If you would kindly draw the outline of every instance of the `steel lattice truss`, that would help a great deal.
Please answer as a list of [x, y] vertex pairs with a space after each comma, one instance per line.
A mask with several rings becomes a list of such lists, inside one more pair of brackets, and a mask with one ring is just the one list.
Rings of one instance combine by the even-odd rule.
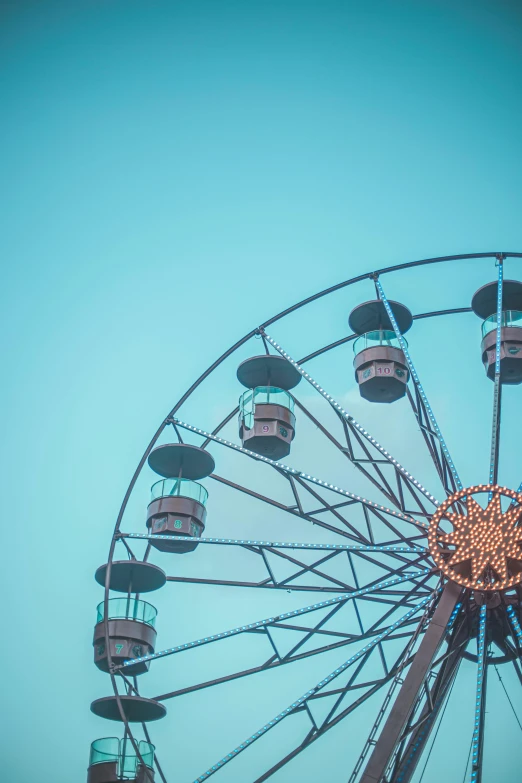
[[[111, 544], [105, 591], [105, 618], [108, 614], [110, 567], [118, 547], [134, 557], [133, 547], [145, 541], [145, 560], [151, 555], [151, 544], [164, 536], [122, 530], [123, 517], [131, 492], [152, 448], [163, 434], [230, 452], [267, 478], [261, 493], [236, 475], [213, 473], [210, 478], [232, 497], [245, 496], [269, 514], [276, 512], [303, 521], [302, 541], [202, 537], [196, 540], [201, 550], [231, 549], [259, 578], [246, 580], [229, 573], [210, 579], [198, 573], [196, 552], [191, 575], [170, 574], [167, 582], [276, 591], [293, 591], [296, 608], [165, 648], [117, 666], [110, 661], [110, 676], [127, 735], [140, 755], [121, 702], [121, 694], [138, 693], [144, 680], [127, 676], [126, 669], [141, 660], [161, 668], [160, 659], [178, 655], [183, 660], [196, 647], [218, 645], [225, 639], [245, 635], [259, 639], [259, 660], [252, 667], [154, 695], [161, 703], [343, 648], [344, 661], [289, 703], [196, 777], [197, 782], [207, 780], [284, 721], [298, 714], [306, 717], [306, 730], [294, 749], [262, 773], [252, 771], [248, 781], [264, 782], [377, 694], [381, 702], [354, 768], [345, 772], [348, 783], [409, 783], [446, 705], [463, 659], [476, 661], [476, 700], [468, 779], [474, 783], [481, 781], [488, 663], [509, 662], [522, 683], [520, 607], [522, 592], [517, 584], [507, 597], [485, 585], [483, 590], [461, 586], [433, 561], [428, 542], [428, 527], [441, 502], [457, 493], [451, 509], [456, 518], [465, 511], [466, 498], [459, 475], [406, 343], [387, 299], [382, 277], [403, 268], [468, 259], [494, 259], [498, 278], [496, 364], [492, 395], [491, 454], [488, 487], [498, 483], [501, 402], [500, 335], [504, 259], [522, 257], [522, 253], [482, 253], [412, 262], [356, 277], [295, 305], [246, 335], [213, 364], [185, 394], [161, 424], [141, 460], [123, 502]], [[411, 379], [406, 392], [414, 423], [423, 441], [439, 486], [428, 488], [383, 445], [312, 376], [313, 360], [355, 338], [355, 334], [342, 338], [298, 360], [272, 336], [272, 326], [289, 313], [336, 290], [369, 279], [373, 280], [407, 361]], [[309, 409], [299, 394], [295, 395], [298, 414], [308, 421], [342, 465], [350, 466], [367, 488], [367, 497], [293, 464], [272, 461], [223, 437], [238, 412], [237, 407], [209, 432], [184, 418], [182, 406], [223, 361], [257, 335], [267, 350], [285, 357], [304, 378], [304, 388], [323, 398], [331, 416], [325, 418]], [[417, 314], [413, 319], [424, 319], [471, 311], [465, 306], [456, 309]], [[314, 705], [328, 697], [332, 707], [318, 720]], [[320, 542], [305, 542], [311, 524], [326, 537]], [[335, 622], [350, 605], [357, 625]], [[278, 641], [281, 631], [294, 639], [283, 651]], [[165, 783], [168, 777], [156, 758], [156, 775]], [[219, 512], [213, 511], [213, 530], [219, 530]], [[521, 503], [522, 495], [512, 492], [512, 504]], [[314, 593], [313, 603], [306, 603], [308, 593]], [[179, 779], [172, 770], [168, 780]]]

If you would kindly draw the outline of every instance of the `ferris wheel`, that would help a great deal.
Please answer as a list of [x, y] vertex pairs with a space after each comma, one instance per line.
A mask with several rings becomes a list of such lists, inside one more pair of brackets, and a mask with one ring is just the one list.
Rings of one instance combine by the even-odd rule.
[[[105, 736], [92, 742], [87, 783], [180, 781], [177, 771], [161, 765], [148, 725], [167, 716], [168, 705], [197, 693], [219, 693], [215, 721], [226, 720], [227, 686], [262, 675], [267, 690], [274, 672], [305, 660], [315, 660], [323, 674], [234, 744], [193, 779], [225, 781], [237, 758], [246, 759], [260, 739], [273, 737], [284, 723], [299, 719], [303, 732], [295, 746], [266, 768], [244, 765], [242, 781], [261, 783], [272, 777], [292, 781], [292, 761], [334, 729], [371, 712], [368, 728], [344, 778], [350, 783], [413, 783], [435, 739], [464, 661], [475, 668], [465, 780], [483, 782], [488, 672], [505, 664], [522, 684], [522, 482], [510, 488], [499, 483], [502, 395], [522, 382], [522, 281], [503, 278], [507, 259], [522, 258], [522, 253], [491, 252], [421, 260], [365, 273], [309, 297], [252, 330], [216, 360], [184, 394], [157, 429], [134, 474], [116, 522], [106, 563], [96, 570], [96, 580], [105, 590], [94, 631], [94, 662], [111, 680], [111, 693], [92, 702], [92, 713], [122, 726], [119, 736]], [[490, 392], [488, 471], [465, 487], [418, 371], [408, 339], [420, 322], [430, 326], [456, 314], [473, 314], [481, 320], [481, 344], [474, 357], [484, 368], [482, 382]], [[156, 623], [156, 608], [141, 596], [177, 587], [262, 593], [281, 598], [281, 610], [172, 644], [173, 630]], [[412, 314], [407, 303], [386, 297], [389, 279], [419, 267], [440, 268], [442, 284], [452, 263], [483, 263], [484, 283], [457, 307]], [[362, 297], [347, 314], [350, 331], [304, 354], [294, 355], [291, 328], [281, 328], [294, 313], [348, 289], [356, 292], [361, 284], [373, 286], [374, 298]], [[423, 461], [402, 465], [400, 443], [378, 441], [370, 423], [385, 409], [390, 423], [398, 406], [408, 413], [410, 430], [419, 439], [428, 468], [420, 469], [437, 483], [427, 487], [415, 468]], [[198, 680], [197, 669], [186, 664], [199, 648], [211, 649], [220, 664], [220, 646], [246, 638], [260, 650], [257, 664]], [[321, 382], [326, 359], [348, 344], [353, 347], [352, 389], [357, 389], [369, 424], [360, 424], [342, 395], [333, 392], [341, 387], [338, 361]], [[146, 697], [149, 670], [172, 658], [183, 662], [182, 687]], [[223, 402], [198, 414], [198, 400], [213, 399], [222, 387], [214, 378], [234, 357], [239, 403]], [[126, 509], [140, 481], [152, 480], [151, 499], [135, 532], [124, 526]], [[253, 513], [246, 537], [218, 537], [244, 498], [266, 521]], [[283, 526], [269, 526], [270, 515], [290, 519], [302, 538], [286, 540]], [[223, 575], [208, 567], [217, 553], [231, 553]], [[318, 718], [317, 703], [330, 705]], [[349, 375], [341, 363], [343, 384]]]

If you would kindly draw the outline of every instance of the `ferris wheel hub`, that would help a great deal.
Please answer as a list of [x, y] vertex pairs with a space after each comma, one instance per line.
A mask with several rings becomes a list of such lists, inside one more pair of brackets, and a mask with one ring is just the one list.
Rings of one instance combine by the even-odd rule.
[[[502, 591], [522, 583], [522, 527], [518, 526], [522, 513], [522, 493], [497, 485], [473, 485], [449, 496], [439, 507], [433, 516], [429, 528], [428, 539], [431, 555], [443, 574], [454, 582], [477, 591]], [[480, 503], [474, 498], [487, 495], [486, 501], [482, 497]]]

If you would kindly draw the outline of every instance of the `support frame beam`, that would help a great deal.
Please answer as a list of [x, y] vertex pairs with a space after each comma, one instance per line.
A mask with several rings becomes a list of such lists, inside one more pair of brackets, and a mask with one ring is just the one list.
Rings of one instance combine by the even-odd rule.
[[415, 705], [419, 693], [447, 631], [449, 621], [463, 589], [455, 583], [447, 582], [431, 621], [406, 677], [374, 748], [361, 779], [361, 783], [381, 783], [392, 759]]

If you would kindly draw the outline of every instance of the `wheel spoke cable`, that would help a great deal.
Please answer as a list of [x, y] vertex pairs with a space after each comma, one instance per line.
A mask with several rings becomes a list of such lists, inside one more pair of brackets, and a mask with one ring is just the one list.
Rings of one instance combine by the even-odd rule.
[[467, 775], [469, 764], [471, 757], [472, 749], [473, 745], [473, 741], [471, 740], [468, 754], [467, 761], [463, 777], [462, 783], [465, 783]]
[[438, 723], [426, 760], [418, 783], [422, 783], [434, 746], [447, 708], [449, 703], [454, 686], [456, 681], [456, 676], [452, 682], [450, 690], [445, 703], [440, 717]]
[[522, 732], [522, 725], [516, 711], [514, 706], [508, 693], [503, 680], [499, 672], [497, 665], [494, 666], [495, 670], [497, 674], [499, 680], [509, 703], [518, 725]]

